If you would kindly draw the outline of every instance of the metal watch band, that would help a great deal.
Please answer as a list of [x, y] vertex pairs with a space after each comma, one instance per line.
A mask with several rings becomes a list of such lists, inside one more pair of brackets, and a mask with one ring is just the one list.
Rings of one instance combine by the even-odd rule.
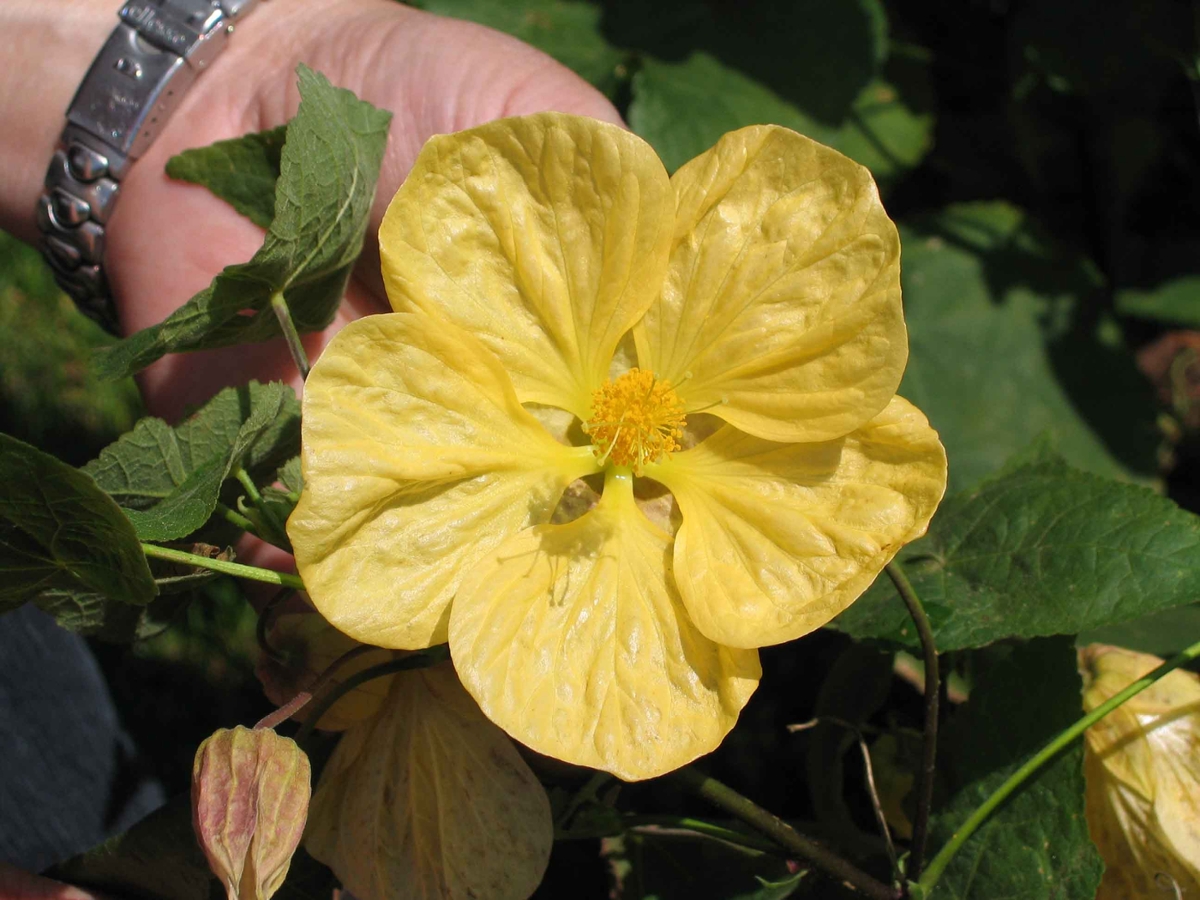
[[199, 73], [222, 52], [236, 22], [250, 11], [258, 0], [130, 0], [120, 9], [118, 24], [89, 69], [67, 111], [67, 123], [49, 167], [37, 208], [37, 223], [43, 235], [42, 250], [61, 288], [73, 298], [80, 310], [112, 333], [117, 333], [117, 317], [103, 267], [107, 223], [119, 194], [120, 184], [130, 164], [151, 145]]

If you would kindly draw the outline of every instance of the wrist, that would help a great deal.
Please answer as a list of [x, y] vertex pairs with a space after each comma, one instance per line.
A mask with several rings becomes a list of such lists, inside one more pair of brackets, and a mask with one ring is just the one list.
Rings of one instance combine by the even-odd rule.
[[34, 212], [46, 169], [65, 122], [65, 111], [90, 64], [116, 23], [120, 0], [3, 0], [0, 4], [0, 31], [6, 38], [0, 45], [0, 120], [6, 124], [0, 140], [0, 228], [34, 244], [38, 237]]

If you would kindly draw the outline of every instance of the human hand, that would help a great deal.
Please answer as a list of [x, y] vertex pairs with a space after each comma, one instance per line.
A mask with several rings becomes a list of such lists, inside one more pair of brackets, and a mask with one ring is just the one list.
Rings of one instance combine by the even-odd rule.
[[[262, 242], [261, 230], [202, 188], [171, 181], [163, 172], [168, 157], [185, 149], [283, 124], [295, 113], [298, 101], [294, 68], [301, 61], [370, 102], [394, 114], [368, 233], [368, 243], [335, 323], [323, 334], [309, 336], [304, 343], [314, 357], [335, 330], [352, 319], [388, 309], [380, 277], [375, 234], [386, 207], [428, 136], [466, 128], [495, 118], [551, 109], [617, 120], [616, 112], [604, 97], [564, 67], [515, 39], [470, 23], [442, 18], [384, 0], [274, 0], [263, 4], [236, 31], [224, 56], [198, 81], [155, 145], [130, 171], [109, 230], [107, 265], [125, 330], [134, 331], [156, 323], [205, 286], [223, 266], [248, 260]], [[174, 356], [160, 361], [140, 377], [149, 409], [171, 417], [225, 386], [252, 378], [295, 380], [295, 370], [281, 341], [270, 344]]]
[[101, 900], [98, 896], [75, 887], [22, 871], [0, 862], [0, 900]]
[[[519, 41], [477, 25], [431, 15], [390, 0], [268, 0], [237, 26], [225, 53], [197, 81], [150, 150], [130, 167], [107, 232], [106, 267], [126, 333], [158, 323], [202, 288], [226, 265], [248, 261], [262, 242], [262, 231], [202, 187], [171, 181], [164, 172], [167, 159], [183, 150], [285, 124], [298, 108], [295, 68], [301, 61], [371, 103], [394, 113], [364, 253], [337, 319], [323, 335], [310, 335], [305, 343], [312, 357], [339, 326], [359, 316], [388, 309], [380, 277], [375, 233], [387, 205], [429, 135], [459, 130], [504, 116], [554, 109], [617, 121], [617, 114], [605, 98], [570, 71]], [[0, 227], [34, 241], [33, 208], [53, 144], [64, 123], [62, 114], [92, 57], [115, 25], [118, 0], [5, 0], [0, 6], [0, 30], [14, 39], [0, 50], [0, 115], [8, 132], [0, 141]], [[150, 411], [171, 419], [223, 388], [253, 378], [299, 381], [282, 340], [268, 344], [171, 356], [150, 367], [139, 379]]]

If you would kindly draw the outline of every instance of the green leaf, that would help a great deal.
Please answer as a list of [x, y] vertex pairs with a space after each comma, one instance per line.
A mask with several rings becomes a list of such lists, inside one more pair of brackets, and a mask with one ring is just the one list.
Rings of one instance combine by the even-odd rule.
[[296, 456], [290, 459], [278, 469], [276, 478], [290, 491], [297, 494], [302, 493], [304, 484], [301, 468], [300, 456]]
[[173, 429], [160, 419], [146, 418], [83, 469], [123, 507], [142, 540], [171, 540], [181, 538], [201, 528], [213, 514], [223, 483], [235, 465], [261, 470], [297, 449], [300, 407], [291, 388], [276, 382], [264, 385], [253, 382], [240, 388], [225, 388], [183, 424]]
[[[930, 618], [938, 648], [943, 651], [982, 646], [1004, 638], [1068, 634], [1143, 617], [1152, 612], [1193, 602], [1200, 593], [1200, 519], [1146, 488], [1080, 472], [1045, 450], [975, 489], [946, 499], [933, 520], [927, 536], [903, 549], [900, 559]], [[918, 646], [905, 609], [888, 578], [881, 578], [834, 623], [854, 638], [875, 638]]]
[[950, 461], [950, 491], [971, 487], [1045, 432], [1070, 463], [1104, 475], [1154, 472], [1158, 435], [1154, 421], [1155, 401], [1129, 353], [1093, 314], [1099, 281], [1089, 266], [1046, 241], [1022, 212], [1004, 203], [962, 204], [901, 228], [904, 262], [901, 273], [911, 352], [900, 393], [924, 411], [942, 438]]
[[320, 330], [332, 321], [363, 243], [391, 115], [355, 98], [349, 91], [332, 87], [325, 78], [302, 65], [298, 69], [301, 103], [296, 117], [289, 123], [276, 190], [275, 213], [263, 245], [250, 262], [227, 267], [209, 286], [159, 325], [148, 328], [97, 354], [99, 371], [112, 378], [134, 373], [168, 353], [265, 341], [282, 333], [270, 306], [272, 295], [282, 291], [298, 329], [303, 332]]
[[418, 5], [431, 12], [450, 17], [469, 20], [507, 33], [540, 49], [571, 69], [598, 88], [611, 96], [623, 78], [622, 67], [628, 54], [610, 45], [601, 34], [599, 26], [602, 11], [598, 6], [578, 0], [423, 0]]
[[714, 145], [723, 133], [754, 124], [779, 124], [840, 150], [871, 169], [877, 179], [889, 179], [916, 165], [931, 146], [932, 116], [913, 113], [894, 87], [879, 79], [867, 84], [854, 100], [847, 118], [837, 126], [823, 124], [754, 79], [701, 51], [677, 64], [647, 58], [633, 80], [634, 99], [628, 112], [632, 129], [653, 145], [670, 172]]
[[281, 126], [271, 130], [249, 134], [235, 139], [220, 141], [206, 147], [186, 150], [168, 160], [166, 171], [169, 177], [204, 186], [262, 228], [269, 228], [274, 220], [276, 184], [281, 168], [281, 157], [288, 127]]
[[150, 638], [167, 629], [182, 609], [196, 598], [203, 588], [219, 576], [214, 572], [198, 571], [196, 573], [154, 578], [159, 594], [147, 606], [137, 607], [115, 601], [97, 593], [55, 589], [42, 592], [34, 601], [38, 608], [52, 616], [58, 625], [66, 630], [111, 643], [128, 643]]
[[1117, 292], [1115, 302], [1117, 311], [1122, 314], [1196, 328], [1200, 326], [1200, 276], [1181, 277], [1167, 282], [1152, 290], [1140, 290], [1128, 289]]
[[630, 831], [621, 837], [603, 839], [601, 851], [608, 863], [613, 886], [610, 896], [618, 900], [690, 900], [697, 897], [710, 897], [725, 900], [784, 900], [796, 892], [804, 873], [792, 873], [784, 859], [693, 832], [649, 826]]
[[14, 609], [46, 589], [88, 590], [125, 603], [145, 606], [155, 595], [155, 585], [134, 529], [116, 504], [86, 475], [20, 441], [0, 433], [0, 547], [0, 612]]
[[[941, 773], [949, 775], [955, 788], [948, 803], [931, 820], [931, 847], [940, 848], [963, 822], [1015, 769], [1082, 714], [1074, 648], [1069, 638], [1033, 640], [1024, 646], [996, 648], [976, 656], [978, 679], [969, 702], [950, 724], [943, 747]], [[1032, 776], [957, 852], [929, 897], [936, 900], [1093, 900], [1104, 866], [1089, 837], [1084, 816], [1082, 745], [1078, 743]]]

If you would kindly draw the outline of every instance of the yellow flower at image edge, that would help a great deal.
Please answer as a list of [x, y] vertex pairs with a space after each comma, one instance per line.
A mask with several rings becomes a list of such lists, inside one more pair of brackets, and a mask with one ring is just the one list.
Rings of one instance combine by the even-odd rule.
[[[903, 544], [923, 534], [946, 486], [945, 452], [922, 414], [895, 394], [908, 355], [899, 286], [899, 239], [866, 169], [786, 128], [760, 126], [733, 132], [670, 178], [648, 144], [616, 126], [556, 113], [504, 120], [429, 140], [389, 208], [379, 235], [384, 279], [394, 312], [349, 324], [327, 347], [305, 384], [302, 462], [306, 488], [287, 528], [314, 605], [338, 628], [365, 643], [415, 650], [447, 640], [462, 682], [491, 720], [538, 752], [634, 780], [663, 774], [715, 748], [735, 722], [761, 676], [756, 648], [795, 639], [827, 623], [860, 595]], [[572, 520], [559, 500], [581, 480], [600, 491], [599, 502]]]
[[[1200, 896], [1200, 676], [1176, 669], [1087, 729], [1085, 747], [1086, 813], [1090, 833], [1106, 864], [1097, 900], [1173, 896], [1176, 888], [1183, 897]], [[1163, 663], [1158, 657], [1104, 645], [1090, 645], [1079, 653], [1085, 682], [1084, 709], [1091, 710]]]

